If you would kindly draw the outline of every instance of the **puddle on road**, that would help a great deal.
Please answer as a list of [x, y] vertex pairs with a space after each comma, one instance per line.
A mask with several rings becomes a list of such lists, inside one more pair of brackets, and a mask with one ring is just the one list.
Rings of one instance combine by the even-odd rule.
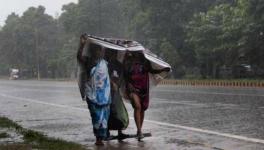
[[192, 147], [193, 148], [197, 147], [201, 147], [202, 149], [207, 148], [214, 150], [223, 150], [223, 149], [211, 146], [208, 144], [203, 143], [199, 142], [192, 141], [190, 140], [174, 139], [168, 139], [166, 142], [169, 144], [177, 144], [178, 146], [182, 146], [190, 148]]

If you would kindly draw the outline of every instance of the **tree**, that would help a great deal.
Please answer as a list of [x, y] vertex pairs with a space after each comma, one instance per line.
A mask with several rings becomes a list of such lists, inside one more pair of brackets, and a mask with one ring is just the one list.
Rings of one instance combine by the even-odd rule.
[[0, 66], [5, 66], [4, 69], [5, 70], [10, 67], [12, 67], [19, 66], [21, 63], [21, 57], [19, 57], [21, 54], [22, 53], [18, 51], [18, 45], [19, 39], [17, 38], [18, 32], [18, 26], [16, 25], [20, 24], [20, 19], [18, 15], [14, 13], [13, 13], [9, 15], [6, 20], [6, 25], [4, 26], [3, 27], [0, 34], [0, 51], [1, 55], [0, 57], [2, 61], [1, 62], [2, 65]]
[[187, 42], [196, 50], [197, 58], [200, 62], [200, 66], [206, 68], [202, 74], [206, 77], [211, 77], [215, 78], [218, 77], [218, 73], [219, 67], [224, 65], [231, 66], [236, 63], [241, 53], [241, 36], [243, 36], [243, 30], [248, 22], [247, 6], [246, 1], [242, 0], [238, 0], [235, 7], [229, 4], [221, 4], [214, 7], [210, 9], [205, 13], [200, 13], [195, 15], [192, 21], [190, 21], [186, 29], [188, 38]]
[[263, 79], [264, 75], [264, 64], [263, 58], [264, 56], [264, 1], [260, 0], [252, 0], [247, 3], [247, 12], [249, 15], [249, 21], [245, 28], [243, 30], [244, 35], [241, 39], [243, 46], [243, 51], [245, 55], [254, 68], [256, 73], [256, 76], [262, 77]]
[[1, 45], [1, 51], [4, 57], [9, 59], [5, 61], [9, 67], [13, 67], [28, 71], [29, 72], [28, 76], [33, 77], [41, 76], [46, 77], [48, 72], [47, 63], [49, 60], [48, 58], [53, 55], [55, 51], [57, 46], [56, 42], [57, 36], [57, 27], [55, 22], [53, 18], [45, 13], [45, 8], [42, 6], [37, 7], [39, 8], [31, 7], [26, 11], [25, 11], [22, 17], [20, 17], [16, 14], [12, 14], [7, 18], [6, 23], [1, 32], [1, 38], [3, 38]]
[[121, 7], [122, 1], [120, 0], [80, 0], [78, 4], [71, 3], [63, 6], [63, 12], [61, 16], [60, 15], [60, 20], [63, 24], [65, 28], [68, 33], [72, 33], [76, 36], [81, 34], [85, 32], [89, 34], [100, 36], [113, 36], [117, 37], [121, 36], [124, 31], [122, 14], [122, 5]]
[[[41, 6], [37, 7], [31, 7], [20, 17], [15, 14], [10, 14], [0, 32], [0, 62], [1, 69], [5, 72], [11, 67], [22, 68], [30, 71], [30, 76], [38, 77], [72, 77], [76, 69], [75, 55], [78, 44], [78, 37], [85, 32], [89, 34], [107, 37], [127, 38], [138, 41], [171, 64], [173, 68], [173, 76], [179, 78], [189, 76], [199, 67], [204, 77], [215, 78], [219, 77], [219, 69], [224, 66], [231, 67], [240, 63], [239, 60], [242, 55], [257, 71], [259, 76], [264, 75], [264, 70], [259, 69], [264, 67], [263, 59], [264, 53], [264, 26], [263, 28], [264, 20], [264, 2], [260, 0], [194, 0], [165, 0], [161, 1], [157, 0], [79, 0], [77, 4], [71, 3], [63, 6], [63, 13], [56, 19], [49, 15], [45, 14], [45, 8]], [[198, 77], [197, 73], [193, 73]]]

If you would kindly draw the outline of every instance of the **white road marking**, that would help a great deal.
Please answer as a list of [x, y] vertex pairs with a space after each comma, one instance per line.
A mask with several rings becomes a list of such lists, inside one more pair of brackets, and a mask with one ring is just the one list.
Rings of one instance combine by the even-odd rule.
[[262, 139], [250, 138], [242, 136], [236, 135], [225, 133], [218, 132], [214, 131], [207, 130], [196, 128], [191, 127], [183, 126], [180, 125], [167, 123], [155, 121], [149, 120], [144, 120], [147, 122], [156, 124], [165, 126], [178, 128], [188, 130], [197, 132], [204, 133], [208, 134], [221, 136], [235, 139], [242, 140], [249, 142], [259, 143], [264, 144], [264, 140]]
[[[146, 119], [146, 120], [143, 121], [163, 126], [164, 126], [176, 128], [192, 131], [208, 134], [220, 136], [241, 140], [249, 142], [258, 143], [264, 144], [264, 139], [250, 138], [242, 136], [225, 133], [218, 132], [214, 131], [207, 130], [191, 127], [184, 126], [175, 124], [168, 123], [156, 121]], [[19, 97], [13, 96], [8, 95], [0, 93], [0, 96], [12, 99], [21, 100], [25, 101], [39, 104], [43, 104], [56, 107], [72, 109], [86, 112], [89, 110], [87, 109], [74, 107], [65, 105], [50, 103], [39, 101], [32, 99]], [[134, 120], [134, 118], [130, 117], [131, 120]]]
[[66, 108], [73, 109], [81, 111], [89, 111], [86, 109], [74, 107], [69, 106], [65, 105], [58, 104], [45, 102], [32, 99], [28, 98], [24, 98], [20, 97], [12, 96], [4, 94], [0, 94], [0, 96], [13, 99], [21, 100], [34, 103], [48, 105], [62, 108]]

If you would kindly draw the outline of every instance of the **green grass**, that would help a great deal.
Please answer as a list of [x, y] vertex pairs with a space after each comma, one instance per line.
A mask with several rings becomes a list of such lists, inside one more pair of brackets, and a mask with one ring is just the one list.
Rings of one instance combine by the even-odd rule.
[[0, 134], [0, 139], [3, 138], [8, 138], [10, 136], [5, 132], [1, 133]]
[[[58, 139], [50, 138], [38, 132], [30, 130], [28, 130], [23, 132], [25, 142], [32, 145], [33, 148], [41, 149], [56, 150], [81, 150], [85, 149], [80, 145], [72, 142], [67, 142], [60, 139]], [[35, 143], [37, 144], [34, 144]]]
[[[4, 117], [0, 117], [0, 128], [14, 128], [18, 133], [23, 135], [24, 143], [16, 143], [4, 145], [0, 145], [0, 150], [5, 150], [3, 149], [11, 150], [16, 149], [20, 150], [35, 149], [54, 150], [85, 150], [85, 148], [81, 145], [76, 143], [64, 141], [64, 140], [47, 137], [47, 136], [42, 134], [42, 133], [31, 130], [25, 129], [20, 126], [14, 122]], [[5, 136], [4, 133], [3, 136]]]
[[0, 117], [0, 128], [15, 128], [16, 130], [20, 130], [23, 128], [17, 124], [16, 123], [12, 121], [7, 118], [3, 117]]
[[13, 143], [15, 144], [10, 144], [0, 145], [0, 150], [30, 150], [33, 148], [29, 145], [23, 144], [17, 144]]

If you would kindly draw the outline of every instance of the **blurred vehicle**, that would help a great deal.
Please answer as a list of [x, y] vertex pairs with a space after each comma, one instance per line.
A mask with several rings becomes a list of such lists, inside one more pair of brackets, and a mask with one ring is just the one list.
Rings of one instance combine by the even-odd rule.
[[235, 78], [248, 78], [253, 76], [254, 74], [254, 72], [251, 66], [252, 65], [246, 64], [239, 64], [234, 66], [233, 65], [232, 73]]
[[9, 79], [11, 80], [15, 80], [19, 78], [19, 69], [11, 68], [10, 71], [10, 75]]

